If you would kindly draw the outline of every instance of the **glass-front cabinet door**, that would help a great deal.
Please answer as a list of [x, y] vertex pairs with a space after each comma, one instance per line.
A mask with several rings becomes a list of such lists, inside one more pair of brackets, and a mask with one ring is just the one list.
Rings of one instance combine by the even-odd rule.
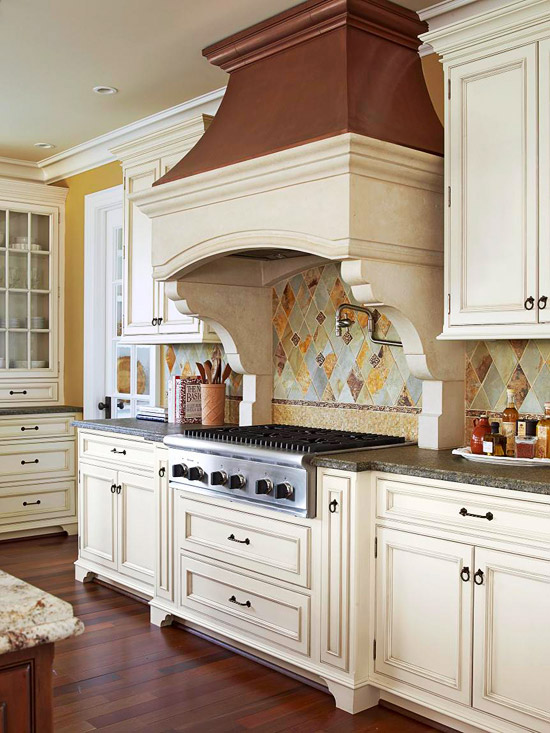
[[14, 377], [23, 372], [50, 375], [56, 372], [54, 335], [55, 331], [54, 317], [55, 277], [55, 267], [53, 247], [56, 220], [52, 212], [45, 207], [43, 211], [26, 211], [13, 208], [0, 208], [0, 374], [12, 373]]

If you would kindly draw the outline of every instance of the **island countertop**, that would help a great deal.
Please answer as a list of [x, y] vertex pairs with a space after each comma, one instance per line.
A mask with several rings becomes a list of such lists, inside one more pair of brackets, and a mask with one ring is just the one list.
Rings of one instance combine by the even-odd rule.
[[12, 652], [58, 641], [81, 634], [84, 629], [83, 623], [74, 615], [72, 605], [5, 572], [0, 570], [0, 654]]
[[450, 450], [437, 451], [418, 448], [414, 445], [318, 455], [313, 458], [313, 465], [353, 472], [378, 471], [419, 477], [519, 491], [550, 495], [550, 467], [532, 466], [534, 467], [511, 466], [473, 462], [452, 454]]

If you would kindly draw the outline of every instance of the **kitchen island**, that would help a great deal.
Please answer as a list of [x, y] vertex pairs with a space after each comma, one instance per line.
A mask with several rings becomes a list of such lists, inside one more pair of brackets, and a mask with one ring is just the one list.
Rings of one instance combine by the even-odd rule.
[[1, 730], [23, 733], [49, 733], [53, 730], [52, 713], [52, 667], [55, 642], [81, 634], [84, 629], [82, 622], [74, 616], [72, 605], [0, 570], [0, 716]]

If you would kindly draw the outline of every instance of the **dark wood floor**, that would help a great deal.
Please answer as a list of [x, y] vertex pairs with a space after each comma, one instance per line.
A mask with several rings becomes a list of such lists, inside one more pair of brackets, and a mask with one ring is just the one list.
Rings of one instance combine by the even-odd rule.
[[87, 627], [84, 635], [55, 645], [55, 733], [78, 733], [99, 730], [111, 733], [189, 731], [220, 733], [243, 731], [266, 733], [289, 731], [297, 733], [365, 731], [380, 733], [427, 733], [434, 729], [379, 706], [354, 717], [336, 709], [330, 696], [177, 628], [159, 629], [149, 624], [147, 606], [98, 584], [75, 583], [72, 564], [77, 551], [75, 538], [53, 537], [0, 544], [0, 568], [70, 602]]

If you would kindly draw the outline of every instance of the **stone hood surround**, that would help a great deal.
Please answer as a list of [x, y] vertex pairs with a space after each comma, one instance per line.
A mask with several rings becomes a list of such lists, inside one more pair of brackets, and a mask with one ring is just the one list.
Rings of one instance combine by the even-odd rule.
[[[437, 342], [443, 314], [443, 161], [439, 155], [353, 131], [345, 131], [192, 174], [194, 161], [178, 176], [162, 179], [152, 189], [130, 197], [152, 220], [154, 278], [170, 281], [166, 291], [181, 312], [198, 316], [214, 325], [222, 341], [232, 368], [244, 374], [240, 421], [244, 424], [271, 420], [272, 365], [271, 286], [313, 265], [332, 260], [342, 261], [342, 276], [351, 286], [356, 302], [375, 305], [392, 320], [400, 334], [411, 373], [424, 380], [423, 409], [419, 419], [419, 442], [423, 447], [442, 448], [462, 443], [464, 413], [462, 345]], [[392, 9], [391, 3], [362, 1], [345, 3], [353, 8], [374, 6]], [[210, 133], [223, 118], [220, 111], [199, 144], [206, 147]], [[273, 250], [292, 255], [281, 259], [269, 259]], [[408, 38], [407, 52], [420, 64]], [[332, 0], [302, 5], [330, 5]], [[370, 32], [361, 30], [368, 42]]]

